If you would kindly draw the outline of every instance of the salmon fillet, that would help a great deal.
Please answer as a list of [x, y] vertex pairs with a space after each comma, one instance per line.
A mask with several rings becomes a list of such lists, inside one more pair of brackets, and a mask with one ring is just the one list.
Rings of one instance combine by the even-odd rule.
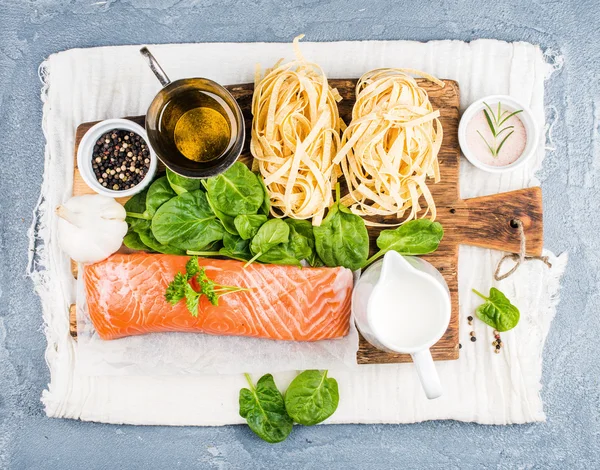
[[188, 256], [136, 253], [131, 254], [115, 254], [102, 262], [85, 266], [83, 273], [88, 310], [92, 322], [100, 337], [107, 340], [148, 333], [173, 331], [184, 332], [199, 332], [216, 335], [236, 335], [280, 340], [313, 341], [343, 337], [349, 330], [353, 278], [351, 271], [345, 268], [300, 268], [292, 266], [253, 264], [244, 269], [242, 261], [199, 258], [199, 265], [205, 267], [206, 275], [218, 284], [251, 288], [251, 290], [232, 293], [219, 297], [218, 306], [214, 306], [203, 296], [200, 302], [198, 317], [191, 316], [183, 300], [174, 306], [165, 301], [165, 290], [178, 271], [184, 273]]

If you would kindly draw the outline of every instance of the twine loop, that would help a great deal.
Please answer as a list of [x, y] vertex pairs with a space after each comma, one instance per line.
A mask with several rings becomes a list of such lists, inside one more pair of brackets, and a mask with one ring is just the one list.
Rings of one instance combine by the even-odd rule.
[[[519, 229], [520, 243], [520, 249], [518, 254], [510, 253], [504, 255], [500, 260], [494, 274], [494, 280], [499, 281], [505, 279], [514, 273], [524, 261], [535, 260], [541, 261], [551, 269], [552, 265], [547, 256], [526, 256], [526, 237], [522, 221], [518, 219], [511, 220], [511, 226], [515, 227]], [[515, 261], [514, 265], [510, 270], [503, 274], [499, 274], [503, 264], [507, 259], [511, 259]]]

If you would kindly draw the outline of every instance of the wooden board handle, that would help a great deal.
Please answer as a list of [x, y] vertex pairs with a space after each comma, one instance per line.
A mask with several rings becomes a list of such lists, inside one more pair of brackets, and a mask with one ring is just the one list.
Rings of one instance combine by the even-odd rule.
[[542, 193], [540, 187], [533, 187], [509, 192], [463, 200], [464, 207], [456, 210], [456, 214], [460, 220], [457, 230], [460, 239], [459, 243], [510, 252], [518, 253], [520, 248], [519, 228], [511, 221], [517, 219], [522, 222], [526, 238], [526, 251], [529, 256], [540, 256], [543, 248], [543, 226]]

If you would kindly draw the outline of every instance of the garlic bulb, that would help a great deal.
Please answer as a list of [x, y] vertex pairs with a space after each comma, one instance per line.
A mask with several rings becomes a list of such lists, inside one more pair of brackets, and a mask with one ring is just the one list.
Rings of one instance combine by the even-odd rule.
[[119, 250], [128, 229], [127, 223], [125, 222], [126, 212], [124, 208], [112, 198], [100, 195], [83, 195], [73, 197], [57, 208], [56, 212], [59, 217], [58, 224], [58, 237], [60, 246], [73, 260], [83, 263], [94, 263], [102, 260]]

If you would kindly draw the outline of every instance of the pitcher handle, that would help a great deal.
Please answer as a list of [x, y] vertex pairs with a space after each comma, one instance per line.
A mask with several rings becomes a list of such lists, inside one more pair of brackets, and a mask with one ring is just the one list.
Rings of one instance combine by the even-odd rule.
[[148, 63], [150, 68], [162, 85], [164, 87], [172, 83], [160, 65], [152, 54], [147, 47], [142, 47], [140, 50], [140, 54], [145, 57]]
[[429, 349], [425, 349], [416, 353], [411, 354], [414, 363], [420, 380], [425, 393], [428, 399], [434, 399], [439, 397], [442, 395], [443, 391], [435, 365]]

